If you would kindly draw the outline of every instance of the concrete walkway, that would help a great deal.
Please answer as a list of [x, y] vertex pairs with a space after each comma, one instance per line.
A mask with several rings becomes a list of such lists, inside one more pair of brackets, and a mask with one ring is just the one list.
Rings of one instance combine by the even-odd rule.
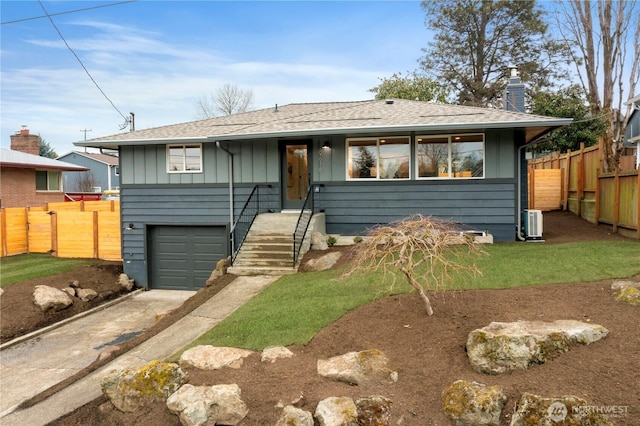
[[[60, 328], [0, 352], [0, 404], [2, 408], [0, 422], [3, 426], [16, 425], [44, 425], [76, 409], [101, 395], [100, 381], [110, 370], [131, 367], [140, 367], [154, 360], [168, 357], [206, 332], [279, 277], [275, 276], [248, 276], [237, 278], [215, 296], [171, 326], [145, 342], [82, 379], [32, 407], [14, 412], [16, 406], [90, 364], [109, 343], [116, 344], [120, 337], [136, 330], [122, 321], [127, 317], [132, 317], [141, 311], [146, 313], [144, 321], [156, 320], [161, 303], [148, 300], [144, 309], [140, 303], [135, 310], [135, 303], [139, 303], [141, 298], [172, 300], [177, 304], [166, 312], [180, 305], [189, 295], [184, 293], [179, 297], [171, 291], [166, 292], [172, 297], [150, 297], [156, 290], [145, 292], [131, 298], [133, 309], [123, 302], [86, 317], [91, 324], [102, 324], [101, 330], [105, 332], [103, 339], [94, 339], [100, 332], [91, 329], [80, 319], [63, 326], [71, 328], [65, 331]], [[65, 344], [66, 339], [83, 341], [79, 347], [72, 348]], [[110, 334], [105, 330], [113, 330]]]

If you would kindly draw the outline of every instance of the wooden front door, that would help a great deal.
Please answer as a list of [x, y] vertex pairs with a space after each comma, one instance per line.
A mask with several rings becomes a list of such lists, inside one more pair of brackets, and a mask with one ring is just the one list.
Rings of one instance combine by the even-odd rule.
[[308, 165], [308, 158], [309, 146], [306, 141], [297, 141], [295, 142], [288, 142], [283, 145], [282, 164], [282, 176], [281, 180], [282, 184], [283, 204], [283, 209], [302, 209], [308, 189], [309, 182]]

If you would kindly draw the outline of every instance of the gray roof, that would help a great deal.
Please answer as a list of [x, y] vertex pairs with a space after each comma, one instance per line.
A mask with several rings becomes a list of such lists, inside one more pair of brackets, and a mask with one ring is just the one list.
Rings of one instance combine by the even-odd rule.
[[59, 156], [58, 159], [63, 159], [69, 155], [74, 154], [98, 161], [98, 162], [113, 166], [119, 166], [119, 159], [117, 156], [100, 153], [90, 153], [78, 151], [73, 151], [66, 154]]
[[89, 170], [85, 167], [80, 166], [53, 159], [39, 156], [18, 151], [6, 149], [0, 149], [0, 167], [26, 168], [48, 170], [77, 171], [84, 171]]
[[414, 131], [419, 132], [473, 130], [481, 130], [489, 128], [521, 128], [526, 130], [526, 141], [531, 142], [553, 129], [570, 124], [572, 119], [539, 116], [502, 110], [394, 99], [341, 102], [292, 104], [226, 116], [124, 133], [75, 143], [79, 146], [104, 147], [116, 147], [120, 145], [140, 145], [160, 142], [233, 140], [275, 137], [307, 137], [317, 135], [342, 134], [355, 134]]

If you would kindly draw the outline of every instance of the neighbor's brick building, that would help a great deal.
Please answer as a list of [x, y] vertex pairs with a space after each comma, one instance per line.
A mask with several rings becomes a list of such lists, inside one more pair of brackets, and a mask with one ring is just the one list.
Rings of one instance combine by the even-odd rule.
[[39, 136], [30, 134], [29, 129], [24, 129], [11, 136], [11, 150], [2, 149], [0, 155], [0, 207], [28, 207], [41, 206], [49, 202], [64, 202], [64, 189], [62, 185], [62, 171], [86, 171], [86, 168], [39, 156]]

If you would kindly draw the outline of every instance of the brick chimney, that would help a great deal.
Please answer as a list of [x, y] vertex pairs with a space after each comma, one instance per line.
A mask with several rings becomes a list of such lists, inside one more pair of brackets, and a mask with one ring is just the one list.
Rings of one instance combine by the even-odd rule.
[[10, 136], [11, 142], [10, 150], [18, 151], [26, 153], [35, 155], [39, 155], [40, 150], [39, 145], [40, 138], [38, 135], [34, 135], [30, 134], [29, 129], [24, 126], [21, 130]]
[[503, 107], [505, 110], [525, 113], [525, 86], [522, 82], [519, 76], [518, 71], [516, 66], [510, 66], [510, 75], [509, 82], [503, 94]]

